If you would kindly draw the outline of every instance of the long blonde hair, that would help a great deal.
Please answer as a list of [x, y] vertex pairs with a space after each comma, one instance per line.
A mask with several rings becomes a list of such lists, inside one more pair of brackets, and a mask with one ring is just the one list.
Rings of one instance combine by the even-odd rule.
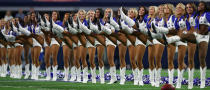
[[84, 9], [80, 9], [78, 12], [78, 17], [80, 14], [80, 12], [83, 12], [85, 16], [84, 20], [85, 18], [86, 20], [86, 11]]
[[106, 10], [105, 8], [104, 15], [103, 19], [107, 18], [105, 17], [106, 15], [105, 14], [107, 10], [110, 10], [112, 14], [113, 12], [113, 10], [111, 8], [107, 8]]
[[134, 12], [135, 16], [136, 19], [138, 15], [138, 12], [136, 8], [131, 8], [127, 11], [129, 12], [127, 13]]
[[90, 10], [87, 12], [86, 19], [87, 20], [89, 19], [89, 15], [92, 11], [95, 15], [95, 11], [94, 10]]
[[164, 7], [167, 7], [170, 11], [171, 16], [173, 13], [174, 15], [174, 5], [172, 4], [167, 3], [169, 4], [164, 4]]
[[153, 17], [156, 17], [158, 12], [158, 8], [155, 6], [150, 6], [149, 9], [152, 8], [154, 8], [155, 11], [153, 16], [151, 16], [150, 13], [148, 17], [150, 18]]
[[[182, 14], [183, 16], [185, 13], [185, 5], [182, 3], [178, 3], [176, 6], [176, 10], [179, 6], [180, 7], [183, 9]], [[175, 14], [176, 18], [178, 15], [176, 11]]]
[[[162, 4], [158, 6], [158, 17], [162, 18], [163, 16], [164, 18], [164, 5]], [[163, 9], [163, 15], [160, 15], [159, 9], [162, 7]]]

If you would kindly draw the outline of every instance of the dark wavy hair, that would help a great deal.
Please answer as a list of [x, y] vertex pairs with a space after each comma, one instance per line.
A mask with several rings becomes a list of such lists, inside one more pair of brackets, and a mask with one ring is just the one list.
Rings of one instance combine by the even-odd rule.
[[148, 11], [146, 7], [144, 6], [139, 6], [137, 19], [139, 20], [140, 19], [139, 12], [140, 8], [144, 8], [145, 13], [144, 13], [143, 17], [148, 14]]
[[99, 10], [100, 11], [100, 15], [99, 18], [103, 18], [104, 14], [104, 12], [102, 8], [98, 8], [95, 10]]

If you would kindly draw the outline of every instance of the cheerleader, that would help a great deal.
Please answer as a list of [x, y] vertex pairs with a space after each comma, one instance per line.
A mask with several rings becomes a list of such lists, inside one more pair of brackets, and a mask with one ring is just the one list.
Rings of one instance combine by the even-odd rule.
[[[154, 61], [155, 53], [154, 52], [155, 48], [151, 41], [147, 41], [151, 43], [148, 44], [148, 53], [149, 67], [150, 82], [152, 85], [153, 86], [155, 86], [155, 68]], [[146, 24], [148, 25], [146, 26], [148, 30], [152, 30], [151, 27], [152, 22], [155, 22], [155, 20], [158, 8], [155, 6], [150, 6], [149, 8], [149, 12], [148, 19]]]
[[80, 76], [81, 71], [79, 67], [78, 69], [79, 65], [79, 63], [75, 63], [79, 60], [77, 59], [80, 59], [80, 55], [79, 50], [77, 46], [78, 42], [78, 38], [77, 36], [78, 30], [76, 29], [75, 28], [77, 24], [76, 25], [77, 18], [77, 14], [75, 13], [73, 13], [72, 17], [69, 18], [69, 24], [68, 22], [69, 32], [72, 34], [70, 35], [69, 35], [73, 42], [73, 48], [72, 46], [73, 50], [73, 57], [74, 59], [73, 64], [71, 68], [71, 76], [70, 81], [75, 81], [75, 80], [79, 82], [81, 82], [81, 74]]
[[[136, 40], [136, 45], [135, 43], [136, 47], [135, 45], [136, 53], [136, 58], [139, 70], [138, 74], [139, 78], [139, 85], [143, 86], [144, 85], [143, 81], [142, 77], [143, 79], [143, 71], [144, 69], [142, 61], [146, 48], [146, 45], [140, 41], [137, 37]], [[137, 20], [142, 27], [146, 27], [147, 18], [148, 14], [147, 16], [148, 10], [147, 12], [146, 7], [142, 6], [140, 8], [139, 6], [138, 14], [139, 14], [137, 18]], [[140, 43], [137, 43], [138, 42]]]
[[[69, 60], [72, 61], [72, 60], [70, 60], [72, 56], [73, 55], [72, 48], [72, 43], [71, 39], [70, 39], [66, 36], [63, 37], [63, 39], [67, 42], [62, 42], [63, 50], [64, 64], [64, 75], [65, 73], [64, 81], [67, 81], [68, 80], [69, 72]], [[65, 24], [69, 18], [69, 13], [65, 13], [63, 21], [63, 23], [64, 31], [68, 31], [67, 30], [68, 24], [66, 28], [66, 26], [64, 26]], [[74, 66], [73, 64], [72, 66]]]
[[[52, 37], [51, 39], [50, 48], [53, 61], [53, 67], [52, 65], [53, 69], [53, 76], [52, 80], [55, 81], [57, 80], [57, 73], [56, 75], [58, 66], [57, 62], [57, 58], [59, 47], [60, 45], [58, 41], [57, 42], [58, 38], [56, 37]], [[52, 26], [55, 26], [57, 25], [62, 26], [62, 22], [58, 20], [59, 14], [58, 12], [54, 11], [52, 13], [52, 22], [55, 22], [52, 24], [57, 24]], [[54, 29], [53, 27], [52, 31], [56, 31], [55, 27]]]
[[[7, 52], [7, 41], [3, 39], [5, 39], [3, 35], [2, 37], [1, 42], [0, 46], [1, 44], [1, 51], [0, 49], [1, 55], [1, 63], [2, 63], [0, 76], [2, 77], [6, 77], [7, 71], [7, 66], [8, 66], [6, 58]], [[1, 27], [1, 32], [4, 30], [6, 23], [3, 18], [2, 20], [1, 18], [1, 25], [0, 29]], [[11, 66], [15, 67], [14, 66], [14, 65], [9, 64], [11, 65], [10, 68], [13, 68]]]
[[32, 34], [33, 38], [32, 37], [33, 43], [33, 47], [31, 51], [32, 57], [32, 61], [34, 65], [32, 65], [32, 68], [34, 67], [34, 69], [32, 69], [32, 73], [32, 77], [30, 78], [37, 80], [38, 80], [39, 72], [40, 65], [39, 58], [43, 43], [41, 43], [39, 39], [41, 39], [41, 41], [43, 41], [43, 37], [40, 35], [44, 35], [43, 34], [41, 31], [41, 29], [39, 25], [38, 24], [36, 16], [35, 12], [32, 12], [31, 15], [31, 24], [29, 28]]
[[[99, 39], [105, 42], [105, 37], [103, 35], [97, 34], [96, 33], [97, 41], [96, 39], [95, 43], [97, 50], [97, 56], [99, 64], [99, 72], [100, 80], [101, 84], [104, 84], [105, 83], [104, 76], [104, 64], [103, 60], [104, 50], [105, 48], [102, 42], [101, 44], [98, 39]], [[104, 13], [102, 9], [98, 8], [97, 10], [96, 8], [96, 12], [95, 16], [97, 20], [97, 21], [101, 20], [102, 19], [104, 15], [102, 14]], [[100, 22], [98, 22], [96, 22], [98, 23]]]
[[[133, 44], [131, 39], [129, 39], [129, 37], [134, 38], [133, 42], [134, 41], [135, 42], [136, 41], [136, 37], [133, 35], [129, 35], [128, 38], [129, 40], [127, 40], [127, 44], [129, 52], [130, 61], [132, 68], [132, 69], [134, 76], [134, 85], [138, 85], [138, 75], [139, 69], [138, 69], [136, 64], [135, 57], [136, 53], [135, 55], [136, 50], [135, 52], [135, 46], [134, 45], [136, 44]], [[128, 17], [132, 19], [134, 22], [136, 20], [137, 14], [138, 14], [136, 9], [134, 8], [130, 8], [128, 11]], [[122, 18], [122, 13], [121, 15], [121, 20]], [[126, 23], [128, 23], [127, 21]], [[133, 29], [132, 27], [131, 29]]]
[[[117, 45], [118, 43], [119, 52], [120, 66], [120, 84], [123, 85], [125, 84], [125, 78], [126, 64], [125, 59], [127, 48], [126, 43], [127, 45], [127, 39], [125, 34], [121, 32], [117, 32], [118, 38], [117, 36], [118, 41]], [[116, 22], [121, 22], [120, 17], [120, 10], [118, 10], [117, 19], [116, 17]], [[120, 42], [119, 39], [123, 39], [124, 40], [126, 44], [123, 44], [121, 40]], [[114, 24], [114, 20], [110, 18], [110, 23], [111, 25], [113, 21]], [[127, 9], [123, 8], [123, 12], [126, 12], [126, 10]], [[116, 27], [115, 29], [117, 29]]]
[[[32, 43], [32, 39], [29, 35], [27, 38], [24, 38], [25, 43], [23, 44], [24, 52], [25, 67], [25, 75], [24, 79], [28, 79], [30, 75], [30, 71], [29, 67], [30, 69], [29, 56], [29, 51], [32, 46], [33, 42]], [[30, 14], [24, 17], [24, 23], [22, 27], [27, 31], [29, 31], [29, 25], [30, 17], [29, 19], [30, 15]]]
[[[96, 72], [95, 57], [96, 48], [95, 45], [95, 38], [91, 35], [86, 35], [86, 38], [90, 40], [87, 41], [87, 43], [86, 47], [88, 48], [89, 58], [90, 65], [91, 69], [91, 77], [92, 75], [91, 80], [92, 78], [92, 83], [96, 83]], [[93, 30], [97, 30], [98, 32], [97, 26], [95, 29], [93, 28], [96, 23], [95, 16], [95, 11], [91, 10], [90, 9], [87, 13], [88, 23], [89, 21], [88, 25], [89, 24], [89, 29], [93, 31]], [[92, 28], [90, 28], [91, 24], [92, 26]], [[94, 33], [96, 33], [95, 31]], [[91, 42], [93, 43], [90, 43]]]
[[[87, 26], [87, 22], [85, 18], [86, 16], [86, 11], [84, 10], [79, 10], [78, 13], [78, 18], [77, 22], [79, 29], [78, 27], [79, 33], [79, 39], [78, 48], [80, 53], [80, 57], [82, 62], [83, 76], [83, 83], [87, 83], [88, 79], [88, 66], [86, 61], [87, 49], [85, 46], [86, 46], [87, 41], [84, 34], [87, 33], [83, 31], [86, 29], [83, 29]], [[79, 61], [76, 62], [79, 63]]]
[[[161, 76], [161, 72], [162, 68], [161, 63], [162, 55], [164, 50], [164, 46], [163, 39], [160, 39], [156, 38], [158, 39], [153, 39], [153, 41], [155, 49], [155, 57], [156, 63], [154, 64], [156, 64], [155, 79], [155, 86], [158, 87], [159, 87]], [[158, 26], [159, 27], [164, 27], [164, 17], [163, 19], [164, 13], [164, 5], [159, 5], [158, 10], [158, 14], [156, 18], [156, 23]], [[162, 36], [162, 34], [158, 34], [161, 36]]]
[[[22, 63], [21, 56], [23, 49], [23, 45], [20, 44], [20, 43], [16, 43], [14, 44], [15, 46], [15, 54], [18, 56], [15, 56], [15, 60], [17, 68], [17, 72], [16, 70], [17, 74], [17, 78], [19, 78], [19, 80], [22, 76]], [[19, 31], [14, 27], [16, 26], [13, 26], [12, 25], [13, 25], [15, 24], [13, 24], [10, 26], [12, 26], [12, 28], [12, 29], [16, 34], [17, 36], [21, 35], [21, 32], [17, 32]], [[14, 18], [13, 21], [12, 23], [13, 23], [17, 24], [16, 23]], [[21, 42], [23, 41], [17, 40], [15, 41], [20, 42]]]
[[[13, 32], [10, 26], [10, 21], [7, 21], [5, 24], [5, 26], [3, 30], [1, 30], [2, 34], [3, 34], [7, 41], [7, 52], [9, 61], [10, 69], [10, 70], [12, 73], [10, 77], [14, 78], [18, 78], [17, 75], [17, 70], [18, 66], [15, 65], [15, 58], [13, 56], [15, 53], [15, 48], [12, 46], [14, 46], [15, 38], [15, 32]], [[5, 65], [3, 69], [3, 72], [2, 77], [6, 77], [7, 73], [7, 66]]]
[[49, 19], [49, 14], [45, 13], [44, 16], [43, 20], [42, 18], [40, 18], [41, 22], [41, 29], [44, 34], [44, 44], [45, 54], [43, 55], [45, 55], [44, 59], [45, 61], [46, 75], [47, 73], [46, 80], [50, 80], [51, 78], [51, 70], [50, 59], [51, 51], [50, 47], [51, 39], [50, 33], [52, 33], [50, 30], [50, 23], [49, 25], [50, 21], [49, 23], [50, 17]]
[[[116, 74], [116, 68], [114, 62], [114, 53], [116, 45], [109, 39], [108, 38], [107, 36], [105, 40], [105, 41], [107, 49], [107, 54], [108, 60], [110, 67], [110, 71], [111, 79], [109, 83], [107, 84], [112, 84], [116, 82], [117, 81]], [[113, 26], [112, 26], [108, 23], [107, 23], [109, 19], [109, 17], [108, 19], [110, 13], [112, 12], [113, 13], [112, 9], [111, 8], [107, 8], [104, 13], [104, 17], [100, 20], [101, 25], [101, 29], [105, 34], [109, 35], [115, 31]]]
[[[187, 45], [188, 43], [188, 89], [192, 89], [193, 87], [193, 82], [194, 66], [194, 57], [196, 49], [196, 44], [188, 42]], [[186, 22], [188, 33], [192, 33], [196, 32], [195, 27], [195, 20], [196, 14], [195, 16], [196, 9], [196, 5], [193, 3], [189, 3], [187, 4], [186, 5], [186, 11], [187, 13]]]
[[22, 42], [24, 49], [24, 59], [26, 64], [25, 67], [25, 75], [24, 79], [28, 79], [30, 75], [30, 73], [29, 66], [30, 66], [28, 58], [29, 54], [29, 50], [31, 46], [32, 47], [33, 44], [32, 39], [30, 36], [31, 32], [30, 34], [29, 27], [29, 23], [30, 19], [28, 19], [28, 16], [25, 16], [23, 20], [19, 20], [19, 22], [17, 18], [16, 20], [13, 24], [13, 29], [16, 30], [17, 34], [18, 32], [19, 34], [16, 38]]

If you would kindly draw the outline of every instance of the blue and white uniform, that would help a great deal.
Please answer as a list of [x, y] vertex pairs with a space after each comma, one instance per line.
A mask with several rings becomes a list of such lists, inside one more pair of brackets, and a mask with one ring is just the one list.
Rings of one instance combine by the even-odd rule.
[[[145, 29], [147, 24], [145, 23], [147, 23], [147, 19], [148, 15], [145, 15], [142, 21], [139, 21], [139, 27], [144, 27]], [[140, 45], [142, 45], [146, 47], [146, 45], [140, 40], [136, 37], [135, 46]]]
[[[184, 16], [179, 17], [181, 18], [175, 18], [175, 20], [174, 25], [176, 30], [183, 30], [187, 29], [186, 22], [186, 18], [185, 20]], [[177, 47], [178, 46], [181, 45], [187, 46], [187, 42], [186, 42], [179, 41], [175, 43]], [[186, 33], [186, 31], [183, 31], [183, 33]]]
[[[5, 28], [1, 31], [4, 36], [8, 42], [15, 42], [15, 38], [16, 34], [14, 31], [10, 30], [7, 32]], [[9, 45], [7, 45], [7, 49], [9, 48], [13, 48]]]
[[[50, 46], [51, 46], [55, 44], [59, 46], [60, 46], [58, 42], [55, 38], [51, 38], [51, 41]], [[54, 23], [60, 26], [62, 26], [62, 22], [58, 20]]]
[[[157, 27], [164, 27], [164, 25], [165, 23], [163, 18], [158, 18], [158, 16], [155, 20], [155, 23]], [[157, 40], [157, 39], [153, 39], [153, 44], [159, 44], [164, 45]], [[161, 33], [157, 33], [157, 35], [161, 36], [162, 34]]]
[[[34, 26], [33, 24], [29, 27], [29, 31], [31, 31], [31, 33], [39, 35], [42, 35], [43, 33], [38, 25]], [[33, 47], [37, 46], [42, 47], [42, 45], [34, 38], [32, 38], [33, 42]]]
[[[110, 31], [115, 32], [115, 30], [113, 26], [108, 23], [104, 22], [103, 19], [100, 19], [100, 23], [103, 25], [105, 26], [103, 27], [107, 27], [105, 28], [112, 30]], [[106, 37], [105, 36], [105, 40], [106, 46], [111, 45], [115, 46], [116, 48], [116, 45], [110, 40]]]
[[[208, 26], [208, 30], [210, 33], [210, 13], [208, 12], [206, 12], [201, 15], [200, 16], [199, 20], [197, 15], [195, 22], [196, 22], [196, 27], [199, 31], [199, 25], [202, 24], [207, 25]], [[203, 41], [208, 43], [209, 41], [209, 33], [206, 35], [202, 35], [198, 33], [194, 32], [194, 34], [196, 37], [197, 44], [198, 43], [203, 42]]]

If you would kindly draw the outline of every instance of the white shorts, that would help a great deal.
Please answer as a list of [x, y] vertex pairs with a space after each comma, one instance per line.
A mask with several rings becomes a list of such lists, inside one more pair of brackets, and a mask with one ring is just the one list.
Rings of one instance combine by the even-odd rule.
[[62, 41], [62, 46], [66, 45], [66, 43]]
[[9, 45], [7, 45], [7, 49], [11, 48], [11, 46]]
[[55, 38], [52, 38], [51, 41], [50, 47], [51, 46], [54, 44], [59, 45], [60, 46], [58, 42], [57, 42]]
[[182, 45], [187, 46], [187, 42], [177, 41], [179, 42], [175, 42], [176, 46]]
[[151, 41], [147, 40], [146, 46], [150, 45], [154, 45], [153, 44]]
[[146, 48], [146, 45], [141, 41], [137, 38], [136, 37], [135, 46], [140, 45], [144, 45]]
[[78, 41], [78, 46], [81, 46], [82, 45], [79, 39]]
[[1, 44], [0, 43], [0, 48], [4, 48], [5, 47]]
[[33, 42], [33, 47], [37, 46], [42, 47], [41, 45], [36, 39], [32, 38]]
[[95, 39], [95, 46], [100, 45], [102, 45], [99, 41]]
[[153, 39], [153, 44], [159, 44], [164, 45], [157, 40], [157, 39]]
[[48, 43], [47, 45], [45, 38], [44, 40], [44, 47], [48, 46]]
[[96, 47], [93, 45], [87, 40], [86, 46], [87, 48], [90, 47]]
[[208, 43], [209, 41], [209, 34], [207, 35], [202, 35], [195, 32], [194, 33], [195, 37], [196, 35], [196, 40], [198, 44], [204, 41]]
[[129, 46], [133, 44], [130, 42], [131, 41], [127, 39], [127, 44], [126, 42], [127, 46]]
[[116, 45], [110, 40], [106, 37], [106, 46], [111, 45], [115, 46], [116, 48]]
[[20, 46], [24, 46], [19, 43], [15, 43], [14, 45], [15, 47]]
[[117, 41], [117, 45], [121, 44], [121, 43], [118, 39]]
[[73, 48], [77, 47], [77, 46], [74, 42], [73, 44]]

